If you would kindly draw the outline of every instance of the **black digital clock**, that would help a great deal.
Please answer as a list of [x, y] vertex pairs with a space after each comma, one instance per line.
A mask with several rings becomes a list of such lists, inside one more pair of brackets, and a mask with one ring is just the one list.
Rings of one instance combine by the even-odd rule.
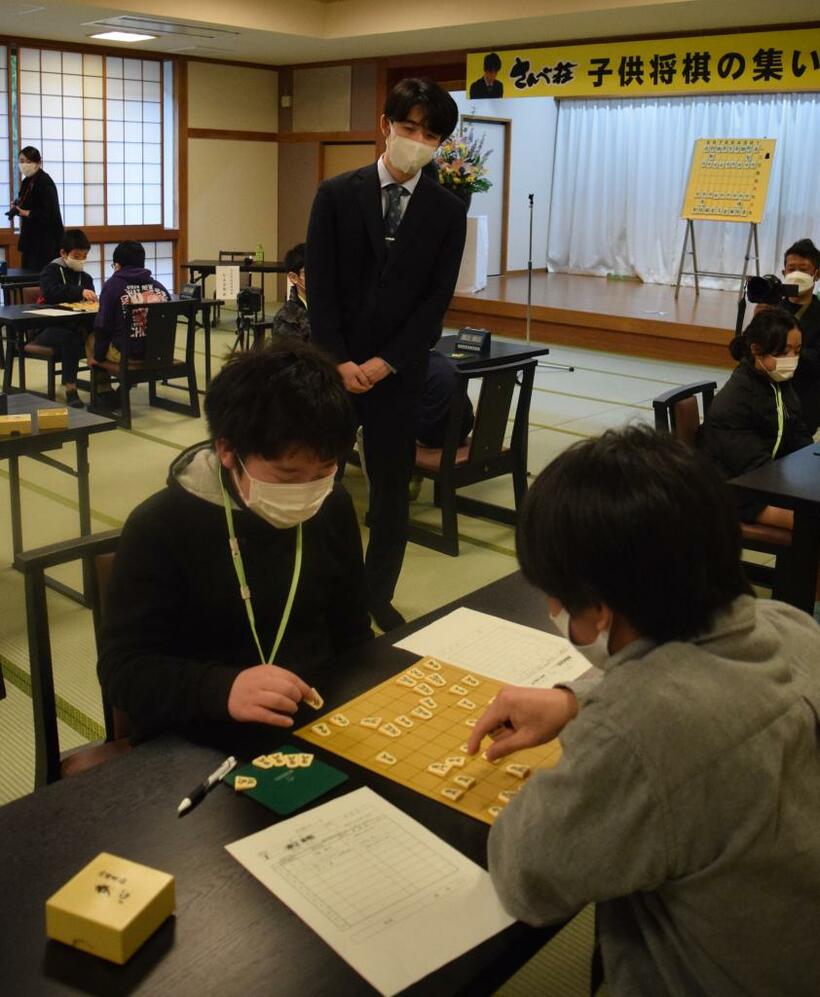
[[455, 348], [457, 352], [466, 352], [478, 354], [484, 354], [489, 353], [491, 342], [491, 334], [488, 330], [468, 327], [464, 327], [458, 330]]

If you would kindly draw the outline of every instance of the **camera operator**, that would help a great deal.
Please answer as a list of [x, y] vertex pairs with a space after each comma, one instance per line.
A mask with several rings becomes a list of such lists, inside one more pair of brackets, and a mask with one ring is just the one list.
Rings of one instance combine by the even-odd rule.
[[800, 291], [797, 297], [792, 297], [783, 302], [783, 307], [793, 314], [802, 333], [802, 346], [799, 365], [793, 380], [793, 385], [801, 404], [803, 421], [813, 436], [820, 423], [820, 303], [814, 295], [815, 283], [820, 275], [820, 252], [811, 239], [806, 238], [796, 242], [786, 250], [784, 257], [784, 280], [786, 284], [797, 285]]
[[52, 178], [42, 169], [41, 153], [31, 145], [21, 149], [18, 161], [22, 179], [17, 198], [11, 205], [7, 216], [11, 221], [16, 216], [20, 216], [20, 231], [18, 246], [24, 269], [40, 271], [49, 263], [59, 256], [63, 227], [57, 190]]

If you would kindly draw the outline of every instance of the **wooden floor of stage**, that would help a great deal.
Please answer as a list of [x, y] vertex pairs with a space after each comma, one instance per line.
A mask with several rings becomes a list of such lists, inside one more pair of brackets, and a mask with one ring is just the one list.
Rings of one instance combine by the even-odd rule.
[[[702, 288], [698, 296], [692, 287], [682, 287], [676, 302], [673, 286], [591, 276], [533, 272], [532, 292], [531, 337], [536, 340], [650, 357], [729, 366], [733, 364], [727, 349], [737, 318], [737, 292]], [[489, 278], [486, 289], [474, 294], [455, 295], [447, 317], [447, 325], [478, 325], [506, 335], [524, 336], [528, 274], [516, 273]]]

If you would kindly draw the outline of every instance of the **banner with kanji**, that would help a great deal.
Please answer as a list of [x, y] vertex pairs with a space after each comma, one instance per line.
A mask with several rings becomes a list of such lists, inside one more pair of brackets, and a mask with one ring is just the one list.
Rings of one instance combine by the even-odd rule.
[[732, 34], [553, 46], [548, 48], [472, 53], [467, 56], [467, 89], [472, 99], [542, 96], [563, 97], [638, 97], [647, 95], [820, 90], [820, 28]]

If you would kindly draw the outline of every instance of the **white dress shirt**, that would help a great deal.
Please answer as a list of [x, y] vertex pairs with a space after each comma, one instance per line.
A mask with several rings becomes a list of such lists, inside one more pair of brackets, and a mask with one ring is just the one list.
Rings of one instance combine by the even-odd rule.
[[[384, 158], [382, 155], [377, 162], [378, 171], [381, 189], [382, 207], [382, 216], [384, 217], [387, 211], [388, 201], [388, 195], [386, 189], [387, 185], [398, 183], [391, 175], [384, 162]], [[401, 197], [400, 203], [401, 217], [403, 217], [410, 199], [418, 183], [421, 173], [420, 169], [414, 176], [400, 184], [409, 194]]]

